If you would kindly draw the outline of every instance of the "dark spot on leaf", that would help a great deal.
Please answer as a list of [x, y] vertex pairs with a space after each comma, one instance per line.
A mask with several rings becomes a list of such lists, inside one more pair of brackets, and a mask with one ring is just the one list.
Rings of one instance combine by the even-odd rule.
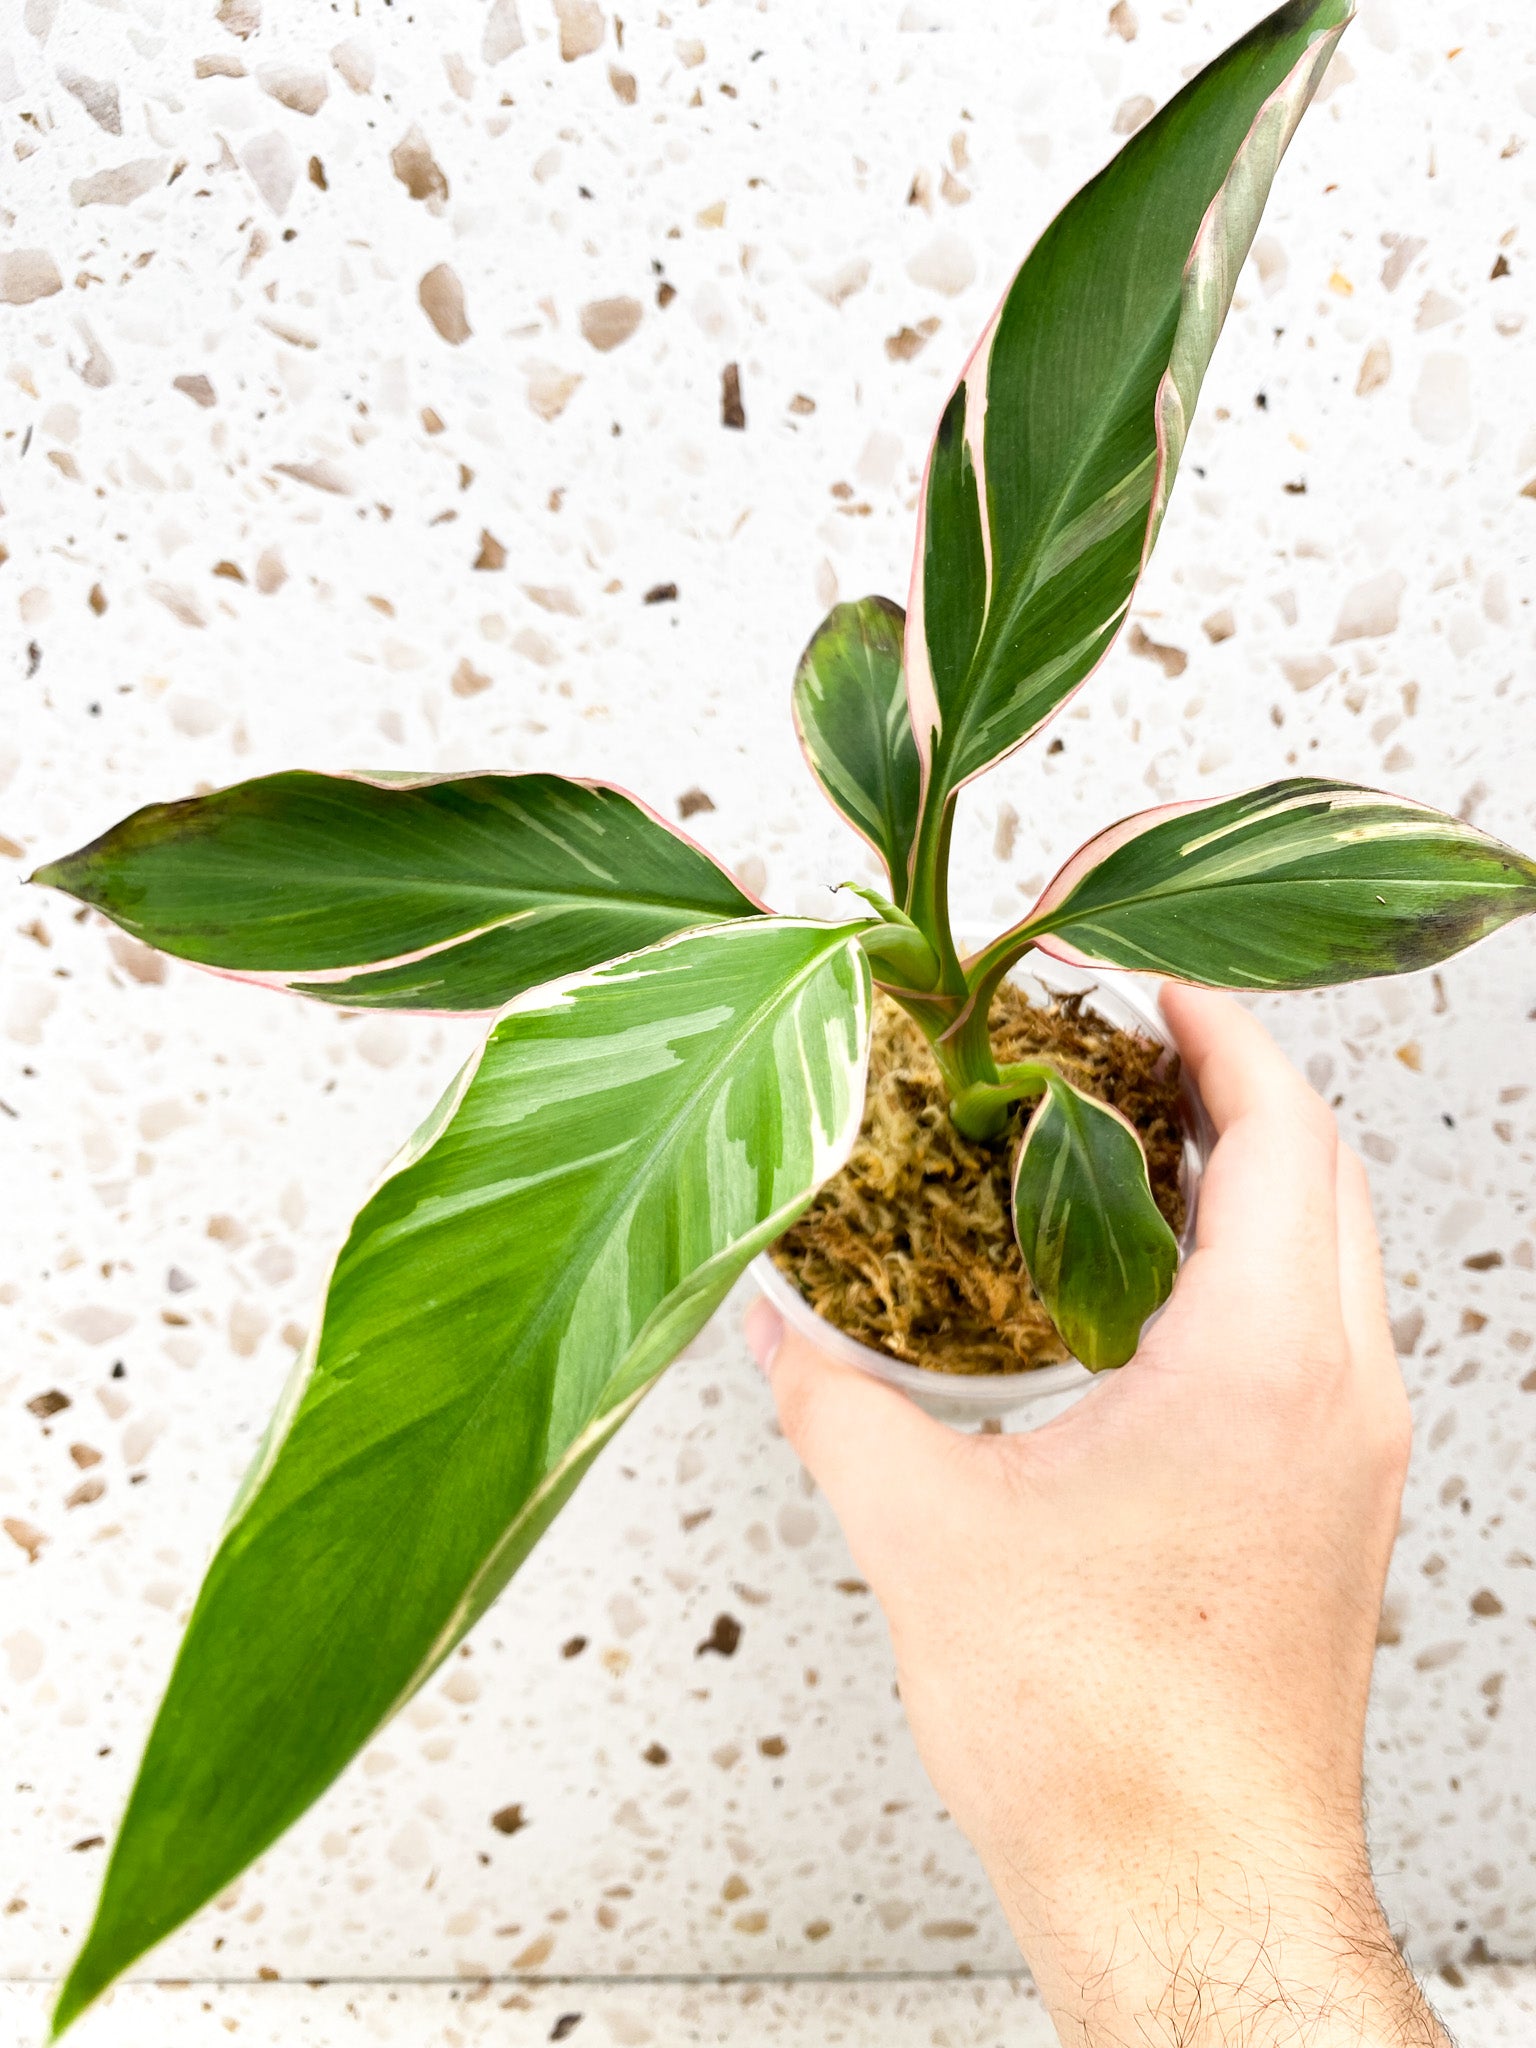
[[723, 1613], [715, 1618], [710, 1634], [696, 1646], [695, 1654], [698, 1658], [711, 1652], [727, 1658], [734, 1655], [740, 1642], [742, 1631], [740, 1623], [729, 1614]]
[[680, 818], [685, 820], [697, 814], [716, 811], [716, 804], [702, 788], [695, 786], [680, 795], [677, 805]]
[[491, 1826], [500, 1833], [509, 1836], [514, 1835], [528, 1824], [520, 1804], [514, 1803], [506, 1806], [491, 1815]]

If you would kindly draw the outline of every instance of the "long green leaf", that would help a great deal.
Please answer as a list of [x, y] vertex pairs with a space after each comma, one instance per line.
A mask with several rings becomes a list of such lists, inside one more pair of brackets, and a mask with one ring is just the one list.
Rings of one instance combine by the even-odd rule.
[[1014, 1168], [1013, 1204], [1016, 1235], [1035, 1290], [1075, 1357], [1094, 1371], [1121, 1366], [1135, 1353], [1144, 1322], [1170, 1293], [1179, 1257], [1175, 1238], [1152, 1198], [1145, 1155], [1133, 1126], [1118, 1112], [1053, 1075], [1021, 1138]]
[[920, 769], [908, 713], [902, 664], [904, 615], [900, 607], [874, 595], [833, 608], [800, 656], [791, 696], [796, 726], [807, 762], [832, 803], [883, 859], [896, 903], [906, 903], [910, 852], [916, 829], [920, 790]]
[[1522, 915], [1536, 913], [1536, 862], [1489, 836], [1427, 806], [1347, 783], [1296, 778], [1228, 799], [1158, 808], [1129, 817], [1085, 845], [1062, 869], [1024, 922], [987, 951], [1016, 957], [1028, 942], [1065, 959], [1111, 964], [1223, 987], [1258, 989], [1305, 988], [1409, 971], [1435, 964]]
[[949, 401], [929, 461], [905, 634], [907, 687], [931, 807], [1030, 735], [1090, 673], [1118, 633], [1168, 500], [1195, 400], [1281, 157], [1352, 12], [1352, 0], [1290, 0], [1188, 83], [1055, 218], [1022, 266]]
[[758, 1250], [783, 1230], [846, 1157], [860, 1124], [871, 997], [869, 974], [850, 928], [766, 918], [686, 935], [515, 1002], [358, 1217], [335, 1267], [317, 1336], [241, 1495], [198, 1598], [112, 1854], [95, 1922], [63, 1992], [54, 2023], [60, 2031], [123, 1969], [229, 1882], [321, 1793], [382, 1722], [415, 1691], [496, 1597], [596, 1453]]
[[201, 797], [143, 807], [84, 849], [39, 869], [33, 879], [70, 892], [146, 942], [174, 955], [352, 1007], [489, 1012], [525, 989], [649, 945], [681, 930], [747, 916], [761, 909], [710, 857], [623, 791], [548, 774], [427, 777], [338, 776], [296, 771], [262, 777]]

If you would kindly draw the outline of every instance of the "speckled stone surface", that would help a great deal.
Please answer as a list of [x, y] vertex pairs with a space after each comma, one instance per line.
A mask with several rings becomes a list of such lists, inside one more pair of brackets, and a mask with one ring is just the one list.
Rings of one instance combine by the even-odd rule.
[[[4, 715], [0, 723], [0, 865], [14, 877], [142, 803], [282, 766], [567, 769], [629, 782], [791, 909], [861, 865], [796, 758], [785, 693], [797, 648], [834, 597], [905, 589], [919, 465], [949, 381], [1028, 240], [1130, 126], [1257, 12], [1257, 0], [1085, 9], [1057, 0], [862, 0], [839, 9], [731, 0], [614, 12], [585, 0], [320, 9], [291, 0], [17, 0], [0, 14]], [[387, 2038], [546, 2039], [564, 1993], [541, 1990], [505, 2026], [448, 1992], [280, 1995], [257, 1978], [808, 1975], [1009, 1970], [1016, 1958], [973, 1859], [926, 1786], [904, 1734], [881, 1623], [826, 1512], [780, 1439], [737, 1336], [738, 1303], [650, 1398], [472, 1643], [281, 1846], [154, 1959], [156, 1975], [259, 1980], [215, 2006], [253, 2040]], [[1312, 768], [1402, 788], [1536, 846], [1533, 566], [1536, 37], [1520, 8], [1366, 0], [1330, 91], [1294, 146], [1218, 356], [1134, 631], [1055, 733], [973, 791], [959, 833], [959, 900], [975, 923], [1010, 915], [1088, 831], [1134, 806]], [[329, 1252], [376, 1171], [466, 1053], [469, 1026], [314, 1009], [154, 960], [53, 897], [14, 892], [0, 931], [0, 1127], [11, 1221], [0, 1250], [0, 1700], [5, 1729], [0, 1966], [17, 1978], [57, 1972], [82, 1930], [141, 1738], [230, 1493], [305, 1329]], [[1371, 1815], [1386, 1900], [1425, 1964], [1535, 1957], [1536, 1217], [1536, 931], [1520, 927], [1431, 976], [1263, 1006], [1371, 1163], [1419, 1436], [1371, 1723]], [[719, 1993], [635, 1988], [614, 2038], [960, 2041], [1033, 2040], [1013, 1991], [786, 1989], [779, 2037]], [[97, 2024], [101, 2041], [216, 2038], [191, 1995], [127, 1991]], [[733, 1657], [700, 1652], [722, 1612], [742, 1624]], [[723, 424], [731, 364], [745, 427]]]

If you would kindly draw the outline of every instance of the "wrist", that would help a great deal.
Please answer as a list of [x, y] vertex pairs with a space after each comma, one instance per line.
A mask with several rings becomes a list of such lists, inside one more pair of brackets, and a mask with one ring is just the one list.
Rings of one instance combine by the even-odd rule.
[[1072, 1875], [1044, 1890], [1021, 1880], [1016, 1869], [993, 1874], [1016, 1936], [1066, 2048], [1136, 2048], [1165, 2043], [1191, 2048], [1365, 2048], [1450, 2048], [1399, 1951], [1377, 1901], [1362, 1840], [1356, 1850], [1319, 1855], [1317, 1845], [1228, 1844], [1168, 1853], [1155, 1880], [1145, 1866], [1116, 1874], [1095, 1857], [1093, 1881]]

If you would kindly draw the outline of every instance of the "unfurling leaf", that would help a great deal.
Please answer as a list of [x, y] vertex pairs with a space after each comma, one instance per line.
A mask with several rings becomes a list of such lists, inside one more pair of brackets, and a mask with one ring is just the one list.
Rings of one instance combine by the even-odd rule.
[[709, 856], [626, 793], [606, 785], [550, 775], [338, 776], [296, 771], [259, 778], [201, 797], [144, 807], [83, 849], [39, 870], [32, 879], [68, 891], [163, 952], [347, 1006], [444, 1011], [491, 1011], [529, 987], [650, 945], [681, 930], [750, 915], [760, 909]]
[[869, 975], [850, 928], [766, 918], [686, 935], [514, 1003], [357, 1218], [332, 1274], [322, 1323], [241, 1493], [199, 1595], [115, 1845], [94, 1924], [62, 1995], [55, 2023], [61, 2029], [121, 1971], [225, 1885], [315, 1799], [388, 1716], [404, 1703], [494, 1600], [604, 1443], [753, 1257], [796, 1216], [847, 1155], [860, 1124], [871, 998]]
[[1435, 964], [1522, 915], [1536, 913], [1536, 862], [1469, 825], [1418, 803], [1345, 783], [1295, 778], [1231, 798], [1154, 809], [1127, 818], [1086, 844], [1058, 874], [1023, 924], [988, 951], [1018, 953], [1026, 937], [1060, 958], [1143, 970], [1216, 986], [1258, 989], [1306, 988], [1419, 969]]
[[810, 640], [797, 666], [792, 698], [795, 721], [806, 760], [832, 803], [884, 860], [896, 902], [907, 901], [909, 857], [917, 819], [921, 774], [910, 724], [902, 665], [904, 615], [900, 607], [878, 596], [835, 606]]
[[1057, 216], [1020, 269], [946, 408], [929, 461], [906, 630], [906, 670], [913, 725], [932, 805], [1025, 739], [1090, 673], [1117, 634], [1167, 503], [1196, 398], [1280, 160], [1352, 11], [1352, 0], [1290, 0], [1188, 83]]
[[1178, 1260], [1177, 1240], [1152, 1199], [1146, 1158], [1136, 1131], [1121, 1114], [1053, 1075], [1023, 1134], [1015, 1161], [1013, 1197], [1015, 1230], [1030, 1278], [1052, 1320], [1076, 1358], [1094, 1372], [1120, 1366], [1135, 1354], [1143, 1324], [1170, 1294]]

